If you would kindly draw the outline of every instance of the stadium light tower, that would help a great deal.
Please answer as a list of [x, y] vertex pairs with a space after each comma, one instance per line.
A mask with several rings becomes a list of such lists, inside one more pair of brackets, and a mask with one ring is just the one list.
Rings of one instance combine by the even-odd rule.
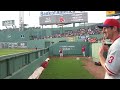
[[24, 11], [19, 11], [19, 28], [20, 32], [22, 30], [24, 30]]

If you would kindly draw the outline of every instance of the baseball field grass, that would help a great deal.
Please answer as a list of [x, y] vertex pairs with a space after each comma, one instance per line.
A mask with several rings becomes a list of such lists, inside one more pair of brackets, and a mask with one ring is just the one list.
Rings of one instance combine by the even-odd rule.
[[32, 50], [28, 49], [0, 49], [0, 56], [12, 54], [22, 53], [23, 52], [28, 52]]
[[47, 69], [46, 67], [40, 76], [40, 79], [95, 79], [95, 77], [88, 72], [84, 67], [84, 65], [81, 61], [81, 60], [85, 60], [87, 59], [79, 58], [78, 61], [75, 57], [73, 58], [69, 57], [71, 58], [66, 57], [68, 58], [61, 58], [57, 57], [59, 58], [51, 58], [47, 67]]

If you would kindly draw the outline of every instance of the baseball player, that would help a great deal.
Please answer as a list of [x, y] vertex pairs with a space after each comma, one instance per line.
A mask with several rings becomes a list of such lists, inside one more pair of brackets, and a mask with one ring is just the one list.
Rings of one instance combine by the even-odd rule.
[[83, 44], [82, 48], [82, 52], [84, 57], [85, 57], [85, 50], [86, 48]]
[[63, 49], [61, 47], [59, 51], [60, 57], [63, 57]]
[[103, 55], [103, 54], [107, 49], [103, 43], [102, 47], [100, 47], [99, 52], [98, 52], [101, 65], [104, 67], [105, 71], [106, 71], [105, 76], [104, 78], [107, 79], [120, 79], [120, 36], [119, 32], [120, 24], [118, 20], [114, 19], [106, 19], [104, 23], [103, 24], [103, 25], [97, 27], [102, 28], [102, 33], [103, 31], [104, 36], [106, 39], [110, 39], [112, 41], [112, 45], [109, 47], [107, 56], [106, 60]]

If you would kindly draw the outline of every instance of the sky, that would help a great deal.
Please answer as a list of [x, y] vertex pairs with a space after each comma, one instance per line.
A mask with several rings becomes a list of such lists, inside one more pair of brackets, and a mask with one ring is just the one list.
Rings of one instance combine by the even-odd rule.
[[[24, 22], [26, 25], [27, 23], [29, 27], [40, 27], [39, 23], [40, 11], [24, 11]], [[0, 11], [0, 29], [4, 29], [7, 27], [3, 26], [2, 25], [2, 21], [9, 20], [15, 20], [15, 23], [16, 27], [19, 27], [19, 11]], [[88, 12], [88, 23], [101, 23], [107, 18], [106, 15], [106, 11], [85, 11]]]

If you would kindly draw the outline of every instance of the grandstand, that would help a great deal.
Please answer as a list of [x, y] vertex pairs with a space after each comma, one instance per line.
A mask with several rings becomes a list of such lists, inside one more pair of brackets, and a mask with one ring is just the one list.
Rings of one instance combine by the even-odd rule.
[[[26, 43], [33, 40], [41, 41], [40, 40], [44, 41], [42, 40], [48, 40], [52, 38], [61, 38], [61, 37], [65, 39], [67, 38], [65, 37], [75, 37], [75, 38], [79, 37], [81, 38], [76, 39], [76, 41], [80, 41], [82, 40], [81, 37], [85, 37], [88, 35], [90, 35], [92, 38], [92, 36], [100, 34], [99, 30], [98, 30], [94, 27], [96, 24], [93, 26], [94, 25], [90, 26], [86, 26], [86, 28], [81, 27], [83, 26], [73, 27], [64, 27], [61, 31], [61, 28], [44, 28], [46, 29], [42, 28], [44, 29], [38, 28], [24, 28], [24, 30], [23, 31], [19, 31], [19, 28], [13, 29], [5, 29], [0, 31], [0, 47], [2, 48], [11, 46], [16, 47], [16, 46], [20, 47], [20, 45], [23, 46], [25, 45], [26, 48], [26, 45], [29, 49], [29, 45]], [[20, 43], [25, 43], [24, 45]], [[31, 47], [31, 48], [35, 48], [33, 47], [35, 46]], [[10, 43], [10, 44], [9, 46], [8, 43]], [[12, 44], [13, 42], [13, 45], [11, 45]], [[37, 47], [40, 48], [42, 47]]]

